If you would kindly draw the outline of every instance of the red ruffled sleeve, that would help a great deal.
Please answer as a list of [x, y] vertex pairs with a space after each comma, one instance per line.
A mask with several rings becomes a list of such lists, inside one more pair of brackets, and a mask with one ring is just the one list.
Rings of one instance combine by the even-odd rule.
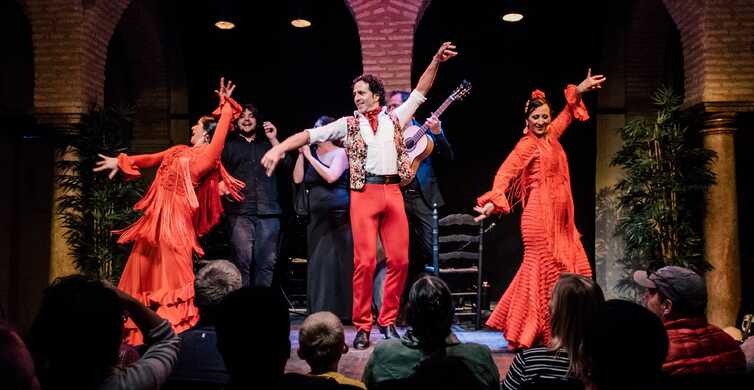
[[141, 175], [141, 173], [138, 166], [136, 165], [131, 157], [124, 153], [120, 153], [117, 157], [118, 161], [118, 167], [120, 171], [126, 180], [131, 180], [139, 178]]
[[589, 119], [589, 115], [587, 110], [579, 93], [578, 93], [575, 85], [569, 84], [564, 91], [566, 101], [566, 105], [556, 118], [552, 122], [550, 127], [549, 134], [552, 137], [559, 138], [574, 119], [581, 121], [585, 121]]
[[227, 104], [232, 108], [233, 112], [232, 116], [232, 120], [236, 120], [240, 115], [243, 111], [243, 107], [236, 101], [230, 97], [223, 97], [218, 107], [212, 112], [212, 116], [218, 119], [221, 117], [223, 107]]
[[507, 157], [498, 170], [495, 177], [492, 190], [484, 194], [477, 198], [477, 205], [481, 207], [490, 202], [495, 206], [494, 213], [509, 213], [512, 207], [510, 200], [513, 199], [520, 201], [525, 198], [524, 189], [521, 183], [521, 175], [524, 169], [536, 155], [539, 150], [533, 135], [528, 135], [521, 138], [514, 149]]
[[159, 165], [166, 154], [171, 150], [178, 147], [186, 147], [178, 145], [157, 153], [137, 155], [130, 156], [124, 153], [122, 153], [117, 156], [119, 169], [123, 174], [126, 180], [130, 180], [135, 179], [141, 176], [140, 169], [143, 168], [147, 168]]

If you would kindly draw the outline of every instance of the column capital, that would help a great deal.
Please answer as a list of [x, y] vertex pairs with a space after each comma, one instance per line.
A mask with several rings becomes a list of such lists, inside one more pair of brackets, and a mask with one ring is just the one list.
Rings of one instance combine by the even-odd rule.
[[699, 132], [704, 136], [716, 134], [734, 134], [738, 126], [737, 122], [741, 113], [754, 112], [754, 102], [730, 102], [702, 102], [693, 106], [688, 109], [693, 121], [699, 129]]

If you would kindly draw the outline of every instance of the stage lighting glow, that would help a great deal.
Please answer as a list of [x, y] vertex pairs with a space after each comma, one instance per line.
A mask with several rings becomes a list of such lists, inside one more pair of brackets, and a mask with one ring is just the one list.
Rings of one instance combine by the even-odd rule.
[[215, 23], [215, 25], [218, 29], [225, 30], [230, 30], [234, 28], [235, 28], [235, 24], [233, 22], [222, 20], [220, 20]]
[[311, 26], [311, 22], [309, 20], [301, 18], [297, 18], [299, 19], [293, 19], [290, 24], [297, 28], [306, 28]]
[[519, 13], [512, 12], [510, 13], [506, 13], [506, 14], [502, 16], [502, 20], [506, 22], [512, 22], [510, 23], [522, 21], [521, 20], [525, 17], [523, 15]]

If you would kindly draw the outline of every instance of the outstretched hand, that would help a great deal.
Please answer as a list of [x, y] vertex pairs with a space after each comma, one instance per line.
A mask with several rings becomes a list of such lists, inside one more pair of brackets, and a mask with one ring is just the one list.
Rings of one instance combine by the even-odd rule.
[[267, 151], [263, 156], [260, 163], [264, 166], [267, 175], [269, 178], [272, 174], [279, 161], [283, 158], [284, 154], [276, 145]]
[[480, 215], [474, 218], [475, 223], [485, 219], [491, 215], [493, 213], [494, 209], [494, 205], [495, 204], [487, 202], [484, 206], [477, 206], [472, 209], [480, 214]]
[[577, 86], [577, 90], [580, 95], [584, 93], [596, 89], [601, 89], [601, 84], [606, 81], [606, 77], [603, 75], [591, 75], [591, 68], [589, 68], [586, 78]]
[[451, 58], [456, 56], [459, 53], [455, 49], [457, 47], [450, 42], [444, 42], [441, 46], [438, 51], [435, 55], [434, 58], [440, 62], [444, 62]]
[[97, 154], [101, 159], [94, 164], [97, 165], [93, 169], [94, 172], [98, 172], [102, 171], [109, 170], [108, 178], [112, 180], [119, 170], [118, 163], [118, 158], [106, 156], [102, 154]]
[[218, 95], [221, 104], [224, 103], [225, 99], [231, 96], [236, 86], [233, 82], [229, 80], [226, 84], [224, 80], [224, 77], [220, 77], [220, 83], [219, 90], [213, 91]]

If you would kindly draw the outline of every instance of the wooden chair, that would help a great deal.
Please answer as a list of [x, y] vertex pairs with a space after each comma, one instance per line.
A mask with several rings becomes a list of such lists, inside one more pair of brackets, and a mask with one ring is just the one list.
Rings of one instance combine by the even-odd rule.
[[482, 311], [482, 292], [483, 280], [482, 276], [483, 252], [483, 239], [485, 231], [484, 221], [474, 222], [474, 216], [466, 214], [452, 214], [438, 220], [436, 207], [433, 211], [433, 265], [425, 267], [425, 271], [441, 278], [448, 284], [455, 302], [457, 316], [461, 319], [465, 317], [474, 317], [475, 329], [481, 329]]

